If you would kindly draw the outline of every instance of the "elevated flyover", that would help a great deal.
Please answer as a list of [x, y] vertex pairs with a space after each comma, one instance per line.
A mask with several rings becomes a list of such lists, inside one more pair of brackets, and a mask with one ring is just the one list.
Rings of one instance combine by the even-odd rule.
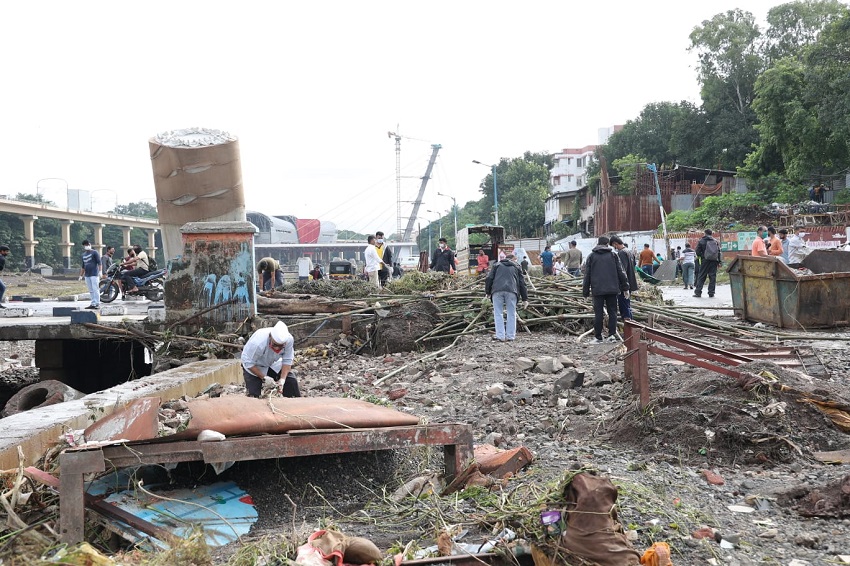
[[71, 253], [74, 243], [70, 241], [70, 226], [75, 222], [92, 224], [94, 234], [93, 248], [98, 249], [104, 246], [102, 234], [104, 226], [111, 225], [121, 227], [123, 234], [123, 248], [131, 246], [130, 233], [133, 228], [143, 229], [148, 234], [147, 250], [151, 253], [156, 249], [154, 236], [161, 226], [157, 219], [135, 217], [109, 213], [101, 213], [63, 208], [48, 204], [24, 201], [0, 197], [0, 212], [17, 215], [22, 219], [24, 230], [24, 258], [26, 266], [30, 269], [35, 263], [35, 252], [38, 242], [35, 238], [34, 224], [40, 217], [61, 220], [61, 244], [64, 268], [71, 268]]

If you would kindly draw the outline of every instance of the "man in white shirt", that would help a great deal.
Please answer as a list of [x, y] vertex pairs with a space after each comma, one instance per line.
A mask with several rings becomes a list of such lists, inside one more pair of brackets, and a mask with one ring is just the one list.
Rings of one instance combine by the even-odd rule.
[[795, 234], [789, 238], [788, 251], [788, 264], [794, 266], [799, 265], [809, 252], [805, 242], [802, 238], [805, 234], [803, 226], [797, 226], [795, 229]]
[[310, 277], [310, 273], [313, 269], [313, 265], [312, 260], [309, 256], [305, 255], [296, 260], [296, 265], [297, 265], [299, 281], [307, 281]]
[[300, 392], [297, 381], [291, 369], [294, 358], [294, 339], [283, 322], [278, 321], [275, 326], [258, 329], [249, 339], [244, 346], [241, 356], [241, 362], [248, 397], [260, 397], [264, 380], [266, 376], [272, 377], [277, 383], [278, 389], [283, 392], [283, 397], [300, 397]]
[[375, 236], [369, 236], [367, 240], [368, 244], [364, 251], [365, 271], [371, 283], [380, 288], [379, 271], [382, 263], [375, 246]]

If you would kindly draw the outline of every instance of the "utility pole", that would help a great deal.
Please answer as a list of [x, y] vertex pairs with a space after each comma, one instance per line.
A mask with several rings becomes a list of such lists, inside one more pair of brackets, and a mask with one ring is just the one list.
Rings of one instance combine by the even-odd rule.
[[436, 161], [437, 155], [442, 146], [439, 144], [432, 144], [432, 152], [425, 173], [423, 177], [417, 197], [414, 203], [414, 207], [403, 234], [403, 241], [409, 241], [412, 233], [414, 222], [418, 215], [419, 209], [421, 205], [427, 183], [430, 178], [433, 167]]
[[438, 196], [441, 196], [449, 198], [453, 201], [454, 224], [454, 228], [455, 238], [457, 237], [458, 226], [457, 225], [457, 206], [455, 197], [444, 194], [437, 192]]
[[394, 137], [395, 141], [396, 173], [396, 187], [397, 197], [396, 201], [397, 207], [397, 229], [396, 234], [401, 234], [401, 196], [400, 153], [400, 143], [401, 137], [399, 134], [392, 132], [388, 132], [388, 137]]

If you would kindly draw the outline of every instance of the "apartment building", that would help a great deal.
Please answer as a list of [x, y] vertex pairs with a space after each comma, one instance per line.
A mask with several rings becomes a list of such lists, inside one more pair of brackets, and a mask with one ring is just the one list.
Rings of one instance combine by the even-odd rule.
[[566, 148], [553, 156], [553, 167], [550, 173], [550, 195], [545, 202], [545, 225], [547, 232], [551, 232], [551, 226], [572, 216], [575, 206], [575, 202], [580, 190], [587, 185], [587, 169], [594, 157], [597, 145], [590, 145], [580, 148]]

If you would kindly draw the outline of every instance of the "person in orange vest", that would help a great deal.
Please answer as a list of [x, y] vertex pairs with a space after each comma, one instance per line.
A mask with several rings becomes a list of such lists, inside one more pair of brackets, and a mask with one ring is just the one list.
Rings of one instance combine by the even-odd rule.
[[488, 268], [489, 264], [489, 258], [482, 248], [478, 253], [477, 260], [476, 274], [480, 276], [486, 272]]

